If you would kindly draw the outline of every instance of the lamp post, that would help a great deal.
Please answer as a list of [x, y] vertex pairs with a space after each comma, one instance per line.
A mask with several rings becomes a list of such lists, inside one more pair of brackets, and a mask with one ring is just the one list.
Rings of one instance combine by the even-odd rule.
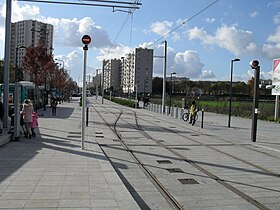
[[18, 46], [20, 47], [16, 47], [16, 51], [15, 66], [15, 78], [14, 101], [14, 140], [17, 141], [18, 141], [20, 136], [19, 127], [19, 96], [18, 91], [19, 93], [18, 80], [18, 50], [20, 49], [24, 49], [27, 47], [23, 46]]
[[240, 59], [238, 58], [231, 60], [231, 72], [230, 76], [231, 74], [230, 79], [230, 98], [229, 111], [228, 126], [229, 128], [231, 123], [231, 118], [232, 102], [232, 85], [233, 69], [233, 63], [237, 61], [240, 61]]
[[171, 73], [170, 82], [170, 94], [169, 107], [169, 113], [170, 115], [171, 107], [172, 93], [172, 75], [175, 75], [176, 73], [177, 72], [173, 72]]

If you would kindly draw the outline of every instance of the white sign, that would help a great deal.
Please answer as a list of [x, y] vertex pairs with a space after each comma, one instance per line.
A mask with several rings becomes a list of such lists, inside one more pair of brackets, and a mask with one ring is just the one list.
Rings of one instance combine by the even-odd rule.
[[273, 62], [273, 73], [272, 84], [276, 86], [272, 89], [272, 95], [280, 95], [280, 58], [276, 59], [274, 59]]

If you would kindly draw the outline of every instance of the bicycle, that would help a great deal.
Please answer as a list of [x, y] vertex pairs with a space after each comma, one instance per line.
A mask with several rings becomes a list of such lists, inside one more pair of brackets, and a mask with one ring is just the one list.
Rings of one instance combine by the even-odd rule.
[[[183, 113], [182, 117], [183, 121], [187, 122], [189, 120], [190, 116], [189, 110], [186, 111], [188, 112]], [[198, 119], [198, 114], [196, 113], [195, 117], [195, 121], [199, 120]], [[198, 110], [197, 111], [198, 113]]]

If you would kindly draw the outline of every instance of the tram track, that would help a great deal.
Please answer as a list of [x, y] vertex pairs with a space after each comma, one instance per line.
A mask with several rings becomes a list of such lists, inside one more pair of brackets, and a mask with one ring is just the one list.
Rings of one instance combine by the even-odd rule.
[[[135, 122], [137, 130], [142, 133], [142, 135], [149, 139], [153, 141], [158, 145], [162, 147], [171, 152], [179, 158], [183, 160], [205, 174], [210, 178], [214, 180], [225, 187], [241, 197], [245, 200], [254, 205], [260, 209], [269, 209], [268, 207], [261, 203], [256, 200], [250, 196], [228, 183], [223, 179], [217, 176], [201, 166], [194, 161], [190, 159], [178, 152], [174, 149], [155, 139], [146, 132], [141, 127], [138, 123], [138, 119], [143, 120], [150, 124], [160, 126], [157, 124], [146, 120], [142, 118], [137, 116], [135, 111], [131, 111], [134, 113]], [[279, 178], [280, 175], [264, 168], [232, 155], [218, 149], [206, 144], [204, 144], [189, 137], [176, 133], [171, 129], [164, 127], [161, 128], [169, 132], [175, 133], [176, 135], [180, 135], [185, 138], [192, 141], [201, 146], [207, 147], [213, 150], [222, 154], [230, 157], [234, 159], [242, 162], [260, 170], [266, 175], [270, 175]], [[117, 128], [117, 124], [120, 118], [123, 113], [121, 112], [118, 117], [113, 126], [114, 127], [114, 131], [122, 143], [126, 150], [130, 152], [143, 168], [149, 175], [154, 180], [161, 190], [165, 191], [164, 187], [157, 179], [141, 161], [127, 145], [123, 140], [122, 142], [122, 136], [118, 132]], [[174, 201], [170, 201], [177, 206], [177, 202], [174, 197]], [[107, 109], [107, 111], [116, 116], [116, 114], [110, 110]], [[167, 197], [171, 200], [173, 200], [172, 195]], [[177, 209], [182, 209], [183, 207], [178, 206]], [[168, 190], [166, 190], [165, 194], [168, 194]], [[235, 145], [241, 146], [239, 143]], [[104, 122], [107, 121], [103, 118]], [[126, 121], [130, 124], [131, 122]], [[127, 119], [123, 119], [124, 121]]]
[[[123, 141], [121, 136], [117, 130], [117, 123], [120, 118], [122, 114], [122, 111], [120, 112], [118, 116], [114, 113], [110, 111], [112, 114], [116, 116], [116, 119], [113, 125], [108, 123], [102, 116], [99, 112], [97, 112], [99, 116], [116, 135], [120, 141], [122, 145], [125, 149], [129, 153], [142, 169], [144, 172], [156, 187], [160, 192], [165, 199], [176, 209], [183, 210], [184, 208], [180, 204], [168, 191], [160, 182], [156, 177], [140, 159], [134, 153], [127, 145], [124, 141]], [[102, 151], [105, 153], [106, 153], [104, 150]]]

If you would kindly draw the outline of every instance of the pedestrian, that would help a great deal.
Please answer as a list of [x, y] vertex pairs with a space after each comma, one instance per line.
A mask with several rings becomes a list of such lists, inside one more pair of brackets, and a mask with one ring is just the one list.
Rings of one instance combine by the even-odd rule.
[[56, 111], [58, 103], [56, 99], [57, 98], [53, 98], [51, 102], [52, 114], [53, 115], [55, 116], [56, 115]]
[[33, 112], [32, 116], [32, 120], [31, 129], [32, 137], [36, 137], [36, 135], [35, 128], [38, 127], [38, 116], [36, 112]]
[[3, 123], [4, 111], [4, 107], [2, 102], [0, 100], [0, 136], [2, 134], [3, 130]]
[[30, 140], [31, 138], [31, 130], [32, 118], [32, 114], [34, 111], [33, 106], [30, 100], [29, 99], [25, 99], [21, 113], [22, 113], [23, 117], [23, 122], [24, 122], [27, 133], [27, 136]]
[[190, 120], [189, 124], [192, 124], [192, 127], [195, 123], [195, 120], [197, 112], [196, 102], [194, 101], [192, 101], [192, 104], [189, 111], [190, 113]]

